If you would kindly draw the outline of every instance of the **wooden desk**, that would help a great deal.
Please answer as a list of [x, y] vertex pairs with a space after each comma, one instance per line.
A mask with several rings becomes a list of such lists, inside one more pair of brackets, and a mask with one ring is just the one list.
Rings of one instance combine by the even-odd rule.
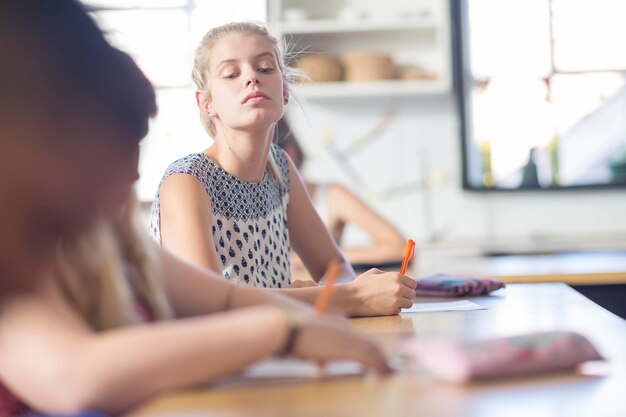
[[510, 335], [526, 332], [562, 329], [578, 331], [588, 337], [609, 361], [596, 367], [590, 366], [585, 374], [564, 374], [541, 377], [511, 379], [463, 386], [450, 385], [414, 376], [406, 372], [383, 378], [376, 377], [352, 378], [284, 384], [259, 384], [215, 390], [197, 390], [166, 395], [135, 411], [132, 416], [239, 416], [331, 417], [336, 416], [416, 416], [435, 417], [454, 416], [475, 417], [508, 416], [559, 417], [626, 417], [626, 322], [606, 311], [563, 284], [513, 284], [489, 297], [475, 297], [474, 301], [487, 306], [488, 310], [460, 312], [422, 313], [399, 316], [351, 320], [355, 330], [375, 336], [391, 354], [401, 338], [414, 335], [420, 337], [434, 336], [474, 338]]
[[577, 285], [626, 284], [626, 251], [617, 250], [615, 251], [590, 251], [527, 255], [485, 256], [449, 256], [426, 252], [421, 256], [415, 273], [423, 275], [443, 272], [453, 274], [461, 274], [496, 278], [508, 283], [549, 282], [557, 281]]

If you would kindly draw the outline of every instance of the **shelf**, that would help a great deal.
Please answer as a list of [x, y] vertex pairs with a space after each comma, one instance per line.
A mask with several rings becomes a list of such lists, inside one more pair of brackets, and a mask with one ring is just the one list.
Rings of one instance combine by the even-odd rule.
[[430, 18], [416, 19], [414, 18], [408, 19], [390, 20], [367, 20], [353, 21], [332, 19], [307, 20], [291, 22], [281, 22], [279, 27], [281, 32], [286, 35], [298, 34], [335, 33], [366, 32], [377, 31], [394, 31], [417, 30], [423, 29], [434, 30], [439, 26]]
[[[421, 0], [417, 2], [376, 2], [372, 0], [365, 2], [346, 2], [342, 0], [307, 1], [301, 0], [270, 0], [270, 15], [274, 30], [284, 43], [310, 53], [326, 54], [339, 58], [345, 54], [357, 51], [371, 51], [387, 54], [392, 60], [396, 70], [409, 66], [424, 69], [436, 76], [436, 80], [389, 80], [366, 82], [338, 82], [301, 84], [294, 87], [294, 93], [304, 99], [324, 100], [329, 99], [346, 99], [370, 97], [409, 97], [445, 95], [451, 93], [449, 28], [448, 15], [448, 0]], [[297, 10], [301, 13], [291, 13], [292, 9]], [[350, 14], [345, 11], [355, 12]]]
[[302, 84], [294, 86], [294, 92], [297, 96], [308, 99], [341, 98], [371, 97], [384, 96], [438, 95], [447, 94], [450, 90], [449, 85], [441, 81], [399, 80], [386, 80], [384, 81], [362, 82], [333, 82]]

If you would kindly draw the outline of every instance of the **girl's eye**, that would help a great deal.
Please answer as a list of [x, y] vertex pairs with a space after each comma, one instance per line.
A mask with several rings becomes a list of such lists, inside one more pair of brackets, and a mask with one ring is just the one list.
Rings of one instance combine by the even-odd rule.
[[231, 74], [227, 74], [223, 77], [226, 79], [233, 79], [237, 77], [238, 75], [238, 73], [229, 73]]
[[262, 67], [258, 68], [258, 71], [264, 74], [272, 73], [274, 70], [274, 68], [270, 67]]

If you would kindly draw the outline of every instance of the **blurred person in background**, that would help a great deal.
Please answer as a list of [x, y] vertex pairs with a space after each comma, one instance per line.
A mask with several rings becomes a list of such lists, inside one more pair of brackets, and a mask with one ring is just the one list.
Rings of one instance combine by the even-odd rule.
[[[315, 207], [333, 237], [351, 264], [358, 270], [374, 267], [383, 269], [387, 268], [400, 267], [406, 241], [398, 230], [388, 221], [374, 211], [362, 200], [345, 187], [336, 183], [314, 183], [306, 180], [305, 185]], [[296, 137], [286, 120], [282, 118], [277, 124], [276, 142], [285, 150], [299, 170], [305, 162], [305, 155]], [[345, 227], [350, 224], [356, 225], [370, 238], [370, 244], [357, 247], [342, 245], [342, 238]], [[298, 259], [293, 259], [294, 266], [301, 265]]]

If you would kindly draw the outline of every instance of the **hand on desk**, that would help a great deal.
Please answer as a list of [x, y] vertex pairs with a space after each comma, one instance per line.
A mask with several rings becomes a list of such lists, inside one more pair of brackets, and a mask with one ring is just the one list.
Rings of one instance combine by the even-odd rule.
[[413, 301], [415, 294], [416, 281], [409, 277], [396, 272], [386, 272], [376, 269], [371, 269], [348, 284], [353, 292], [356, 305], [351, 310], [354, 316], [371, 316], [394, 315], [399, 314], [402, 308], [409, 308], [413, 305]]
[[321, 318], [313, 318], [301, 325], [299, 334], [294, 346], [293, 355], [300, 358], [314, 360], [321, 363], [332, 360], [352, 360], [360, 363], [365, 367], [380, 373], [389, 373], [390, 369], [380, 347], [370, 339], [351, 331], [346, 320], [338, 316], [326, 316]]

